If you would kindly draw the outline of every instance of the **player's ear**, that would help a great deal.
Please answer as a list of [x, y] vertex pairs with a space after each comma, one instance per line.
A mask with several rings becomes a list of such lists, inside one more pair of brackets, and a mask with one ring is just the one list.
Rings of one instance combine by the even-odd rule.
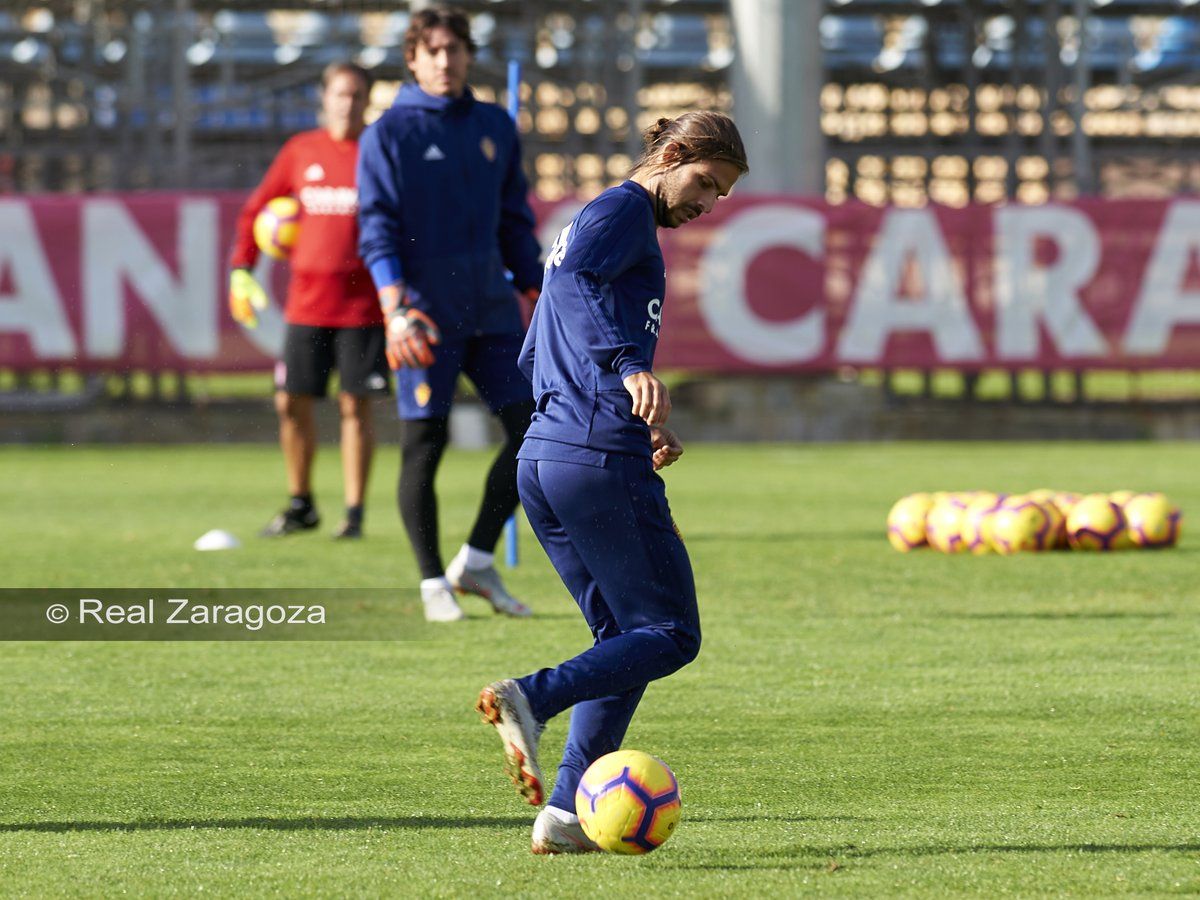
[[669, 166], [675, 165], [681, 161], [682, 157], [682, 145], [676, 141], [668, 141], [662, 148], [660, 152], [660, 157], [663, 164]]

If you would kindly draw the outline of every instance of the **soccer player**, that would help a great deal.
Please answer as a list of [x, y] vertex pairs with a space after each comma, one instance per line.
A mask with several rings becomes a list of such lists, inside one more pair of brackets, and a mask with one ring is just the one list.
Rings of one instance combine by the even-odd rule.
[[267, 307], [267, 296], [250, 271], [259, 255], [252, 233], [255, 216], [271, 198], [295, 196], [301, 207], [299, 235], [290, 256], [291, 275], [285, 308], [286, 334], [283, 355], [275, 370], [275, 401], [290, 498], [289, 505], [266, 525], [261, 535], [274, 538], [318, 527], [320, 519], [311, 492], [311, 471], [317, 443], [313, 400], [325, 396], [332, 368], [338, 368], [345, 516], [334, 537], [357, 538], [362, 536], [364, 500], [374, 443], [370, 395], [389, 390], [382, 318], [371, 280], [357, 252], [357, 196], [355, 172], [370, 85], [369, 73], [355, 64], [333, 63], [323, 71], [321, 101], [324, 127], [296, 135], [284, 145], [262, 180], [240, 211], [232, 255], [229, 300], [232, 317], [247, 328], [257, 327], [256, 311]]
[[525, 800], [539, 806], [544, 796], [536, 747], [545, 722], [573, 706], [568, 737], [554, 790], [534, 824], [532, 847], [535, 854], [593, 850], [575, 815], [574, 795], [582, 774], [595, 759], [618, 748], [647, 684], [691, 662], [700, 648], [700, 632], [693, 576], [686, 550], [672, 519], [659, 470], [674, 463], [683, 452], [678, 438], [665, 427], [672, 406], [667, 389], [653, 374], [652, 363], [661, 328], [666, 275], [655, 228], [677, 228], [710, 211], [749, 167], [736, 125], [723, 114], [699, 111], [660, 121], [645, 133], [645, 149], [629, 180], [600, 194], [563, 230], [548, 253], [543, 288], [520, 359], [521, 370], [532, 380], [537, 410], [519, 454], [518, 484], [524, 509], [537, 536], [594, 634], [594, 646], [555, 668], [491, 684], [482, 690], [476, 709], [502, 736], [507, 769]]
[[[405, 36], [405, 57], [416, 82], [403, 84], [393, 106], [363, 135], [358, 174], [360, 198], [360, 250], [376, 284], [387, 324], [389, 362], [397, 372], [398, 405], [403, 431], [398, 506], [421, 572], [421, 592], [426, 619], [442, 623], [464, 617], [453, 590], [484, 596], [497, 612], [524, 617], [531, 611], [507, 591], [494, 567], [494, 551], [505, 522], [517, 507], [516, 454], [534, 409], [529, 386], [516, 367], [524, 332], [516, 289], [535, 299], [543, 272], [514, 123], [501, 107], [477, 101], [466, 83], [475, 48], [466, 15], [443, 6], [415, 12]], [[480, 508], [469, 538], [446, 568], [439, 549], [438, 512], [433, 482], [447, 441], [449, 414], [459, 374], [465, 372], [505, 429], [506, 439], [489, 472]]]

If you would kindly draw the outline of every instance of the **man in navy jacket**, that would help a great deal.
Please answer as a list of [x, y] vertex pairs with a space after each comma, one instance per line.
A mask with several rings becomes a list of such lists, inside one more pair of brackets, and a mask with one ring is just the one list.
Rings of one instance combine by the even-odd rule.
[[[393, 106], [361, 137], [358, 170], [360, 252], [376, 284], [387, 324], [389, 362], [397, 370], [399, 414], [404, 424], [399, 500], [401, 514], [422, 573], [421, 591], [427, 620], [453, 621], [464, 617], [453, 591], [477, 594], [489, 600], [496, 611], [521, 617], [530, 611], [506, 591], [493, 564], [493, 553], [504, 523], [517, 506], [516, 455], [533, 411], [529, 386], [516, 367], [524, 333], [516, 291], [535, 299], [543, 275], [515, 125], [501, 107], [475, 100], [466, 82], [475, 49], [465, 14], [439, 6], [415, 13], [405, 38], [406, 59], [417, 83], [403, 85]], [[488, 476], [482, 503], [470, 537], [448, 567], [443, 567], [439, 547], [434, 477], [447, 441], [449, 413], [459, 373], [465, 373], [505, 428], [506, 440]]]

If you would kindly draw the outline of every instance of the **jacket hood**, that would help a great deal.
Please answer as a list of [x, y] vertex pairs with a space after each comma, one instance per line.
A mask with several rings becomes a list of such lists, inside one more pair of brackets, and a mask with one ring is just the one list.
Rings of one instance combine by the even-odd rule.
[[469, 86], [464, 89], [464, 93], [459, 97], [455, 98], [441, 97], [428, 94], [413, 82], [405, 82], [400, 88], [393, 105], [397, 107], [417, 108], [439, 113], [465, 111], [476, 102]]

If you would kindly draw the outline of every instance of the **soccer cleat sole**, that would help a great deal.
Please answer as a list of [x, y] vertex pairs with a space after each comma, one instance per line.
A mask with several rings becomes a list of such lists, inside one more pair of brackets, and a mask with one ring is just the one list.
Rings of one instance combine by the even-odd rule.
[[[540, 780], [531, 768], [527, 766], [525, 756], [520, 749], [510, 742], [505, 742], [504, 750], [505, 756], [504, 772], [513, 783], [524, 800], [531, 805], [538, 806], [543, 803], [543, 787]], [[475, 708], [485, 723], [495, 727], [503, 722], [503, 717], [494, 692], [491, 687], [482, 689]]]
[[535, 855], [572, 855], [602, 852], [600, 848], [594, 845], [590, 846], [572, 842], [553, 842], [535, 843], [531, 841], [531, 853]]
[[574, 845], [565, 845], [558, 844], [554, 845], [531, 845], [531, 853], [535, 855], [571, 855], [601, 852], [599, 848], [581, 847]]

